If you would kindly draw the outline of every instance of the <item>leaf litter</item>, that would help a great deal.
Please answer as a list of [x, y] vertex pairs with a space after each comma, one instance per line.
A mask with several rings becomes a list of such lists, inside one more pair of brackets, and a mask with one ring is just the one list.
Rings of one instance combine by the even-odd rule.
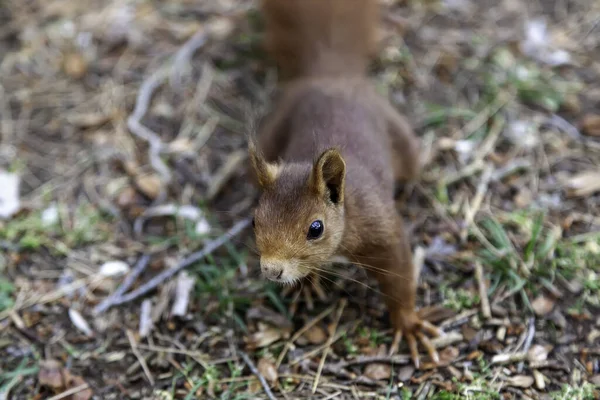
[[[4, 175], [0, 226], [0, 322], [2, 358], [0, 392], [8, 398], [212, 398], [232, 398], [251, 389], [257, 397], [306, 398], [316, 393], [323, 398], [461, 398], [476, 393], [483, 398], [598, 398], [598, 263], [600, 259], [597, 174], [600, 146], [596, 140], [599, 70], [593, 54], [598, 45], [598, 6], [585, 1], [555, 2], [546, 6], [507, 1], [491, 7], [471, 1], [423, 2], [395, 2], [382, 26], [387, 38], [373, 76], [411, 120], [430, 149], [422, 180], [403, 197], [403, 212], [421, 271], [418, 302], [425, 315], [443, 325], [448, 336], [434, 343], [440, 348], [441, 366], [424, 361], [421, 371], [410, 365], [405, 346], [392, 358], [381, 352], [390, 343], [384, 307], [372, 281], [358, 268], [342, 265], [344, 278], [331, 274], [324, 278], [327, 300], [296, 293], [287, 296], [259, 279], [250, 232], [237, 233], [176, 273], [162, 275], [249, 214], [255, 194], [245, 171], [245, 103], [264, 97], [271, 80], [257, 45], [255, 3], [244, 2], [56, 2], [10, 3], [1, 15], [0, 50], [5, 55], [0, 67], [0, 122], [2, 137], [0, 164]], [[92, 312], [121, 288], [128, 301]], [[335, 304], [343, 297], [349, 301], [336, 323]]]

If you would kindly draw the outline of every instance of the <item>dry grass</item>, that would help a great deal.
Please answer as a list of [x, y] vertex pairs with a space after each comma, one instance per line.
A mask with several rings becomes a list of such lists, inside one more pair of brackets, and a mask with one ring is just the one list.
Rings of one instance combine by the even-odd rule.
[[[418, 301], [450, 335], [438, 343], [443, 365], [414, 371], [406, 354], [385, 357], [391, 338], [376, 285], [358, 268], [344, 266], [327, 280], [327, 300], [288, 296], [259, 278], [250, 234], [246, 229], [222, 240], [224, 232], [247, 217], [257, 196], [246, 177], [244, 113], [248, 104], [264, 102], [273, 87], [273, 71], [266, 69], [259, 47], [260, 20], [251, 1], [55, 1], [4, 2], [0, 9], [0, 168], [20, 175], [21, 212], [0, 222], [0, 399], [87, 398], [107, 399], [278, 398], [354, 399], [358, 398], [475, 399], [514, 398], [592, 399], [600, 396], [600, 212], [600, 7], [592, 1], [386, 1], [385, 44], [372, 73], [380, 88], [408, 115], [423, 140], [427, 163], [422, 181], [404, 195], [399, 208], [410, 223], [414, 247], [424, 259]], [[522, 48], [527, 24], [544, 17], [551, 50]], [[546, 64], [565, 55], [554, 50], [567, 51], [573, 63], [557, 67]], [[185, 272], [159, 274], [185, 264]], [[158, 275], [158, 285], [143, 286]]]

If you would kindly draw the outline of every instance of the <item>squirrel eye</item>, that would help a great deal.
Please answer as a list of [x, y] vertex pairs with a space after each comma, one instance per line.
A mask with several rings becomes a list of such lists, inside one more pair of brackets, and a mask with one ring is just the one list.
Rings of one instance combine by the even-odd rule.
[[311, 223], [307, 236], [307, 239], [312, 240], [319, 238], [322, 234], [324, 229], [323, 224], [320, 220], [316, 220]]
[[256, 225], [255, 224], [255, 218], [252, 218], [252, 226], [254, 229]]

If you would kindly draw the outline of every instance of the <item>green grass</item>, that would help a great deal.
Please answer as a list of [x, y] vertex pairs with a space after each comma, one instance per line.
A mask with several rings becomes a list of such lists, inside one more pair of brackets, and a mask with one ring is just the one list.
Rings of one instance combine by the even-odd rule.
[[83, 201], [71, 210], [60, 204], [56, 205], [58, 215], [56, 219], [44, 220], [44, 210], [35, 210], [8, 221], [0, 232], [0, 239], [11, 243], [26, 251], [36, 251], [46, 247], [54, 255], [65, 255], [74, 248], [107, 240], [111, 232], [110, 222], [112, 218], [99, 210], [93, 205]]
[[529, 307], [528, 292], [534, 294], [543, 286], [553, 285], [560, 277], [566, 280], [577, 279], [583, 284], [583, 294], [578, 298], [582, 307], [586, 304], [598, 305], [600, 286], [597, 274], [600, 257], [600, 234], [588, 234], [583, 237], [563, 238], [560, 228], [550, 224], [545, 214], [537, 210], [524, 210], [511, 213], [500, 214], [499, 217], [487, 217], [478, 224], [484, 236], [474, 235], [482, 246], [476, 254], [491, 274], [492, 282], [490, 294], [502, 283], [507, 283], [516, 293], [520, 293], [525, 305]]

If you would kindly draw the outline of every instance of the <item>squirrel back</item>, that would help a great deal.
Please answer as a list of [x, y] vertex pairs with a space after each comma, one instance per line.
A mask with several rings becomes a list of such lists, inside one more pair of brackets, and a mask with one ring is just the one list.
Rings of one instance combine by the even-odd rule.
[[321, 77], [331, 75], [362, 75], [366, 74], [370, 60], [377, 50], [377, 27], [379, 12], [377, 0], [262, 0], [262, 9], [265, 20], [265, 49], [278, 67], [280, 78], [284, 80], [305, 77]]

